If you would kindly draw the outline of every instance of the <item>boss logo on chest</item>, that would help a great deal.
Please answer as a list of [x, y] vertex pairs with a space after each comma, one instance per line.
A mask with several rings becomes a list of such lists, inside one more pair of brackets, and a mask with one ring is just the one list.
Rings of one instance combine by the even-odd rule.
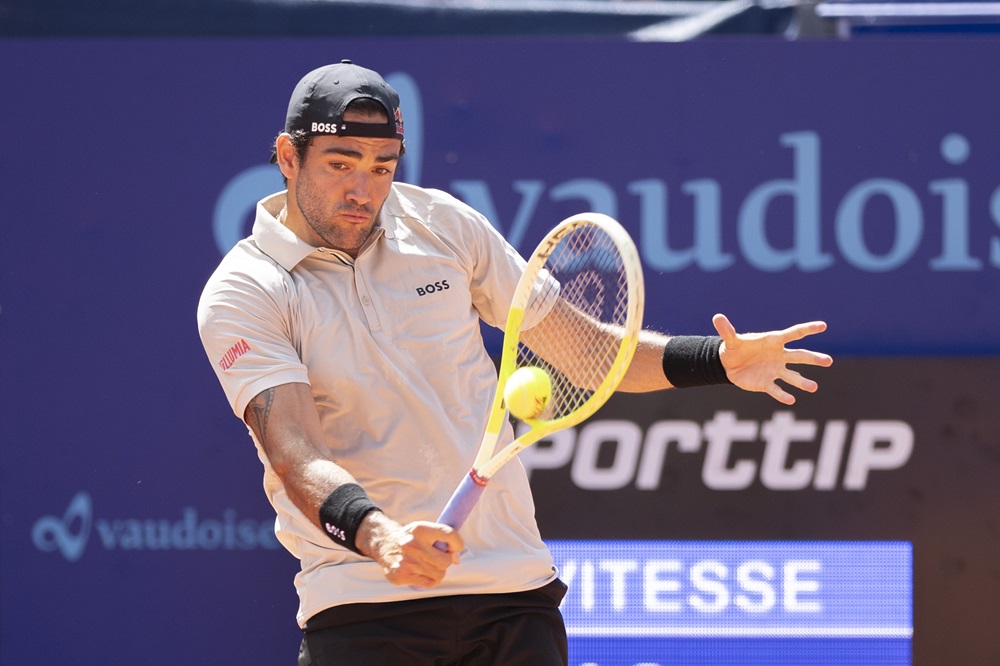
[[415, 288], [418, 296], [423, 296], [450, 289], [450, 286], [447, 280], [441, 280], [421, 286]]

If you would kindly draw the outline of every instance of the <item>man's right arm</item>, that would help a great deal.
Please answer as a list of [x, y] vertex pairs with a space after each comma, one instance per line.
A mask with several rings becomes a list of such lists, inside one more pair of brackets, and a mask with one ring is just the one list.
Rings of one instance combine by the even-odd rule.
[[[245, 409], [244, 419], [261, 445], [272, 468], [281, 481], [288, 496], [303, 514], [323, 529], [319, 516], [322, 504], [338, 487], [358, 483], [349, 472], [321, 453], [318, 443], [322, 441], [323, 433], [310, 386], [300, 383], [290, 383], [266, 389], [252, 399]], [[355, 544], [357, 549], [380, 564], [387, 579], [397, 585], [432, 587], [440, 583], [449, 565], [458, 563], [458, 554], [464, 547], [457, 532], [444, 525], [421, 521], [401, 525], [380, 511], [370, 511], [358, 526]], [[438, 541], [448, 544], [448, 552], [442, 552], [432, 545]]]

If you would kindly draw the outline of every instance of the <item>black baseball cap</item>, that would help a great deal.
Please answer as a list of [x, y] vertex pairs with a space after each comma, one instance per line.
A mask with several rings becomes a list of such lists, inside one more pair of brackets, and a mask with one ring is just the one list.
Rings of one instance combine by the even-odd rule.
[[[403, 139], [403, 123], [398, 94], [377, 72], [355, 65], [349, 60], [343, 60], [339, 63], [325, 66], [306, 74], [294, 88], [286, 114], [285, 131], [291, 133], [301, 130], [311, 135], [353, 136]], [[376, 101], [384, 108], [388, 119], [386, 123], [343, 122], [343, 115], [349, 103], [362, 98], [368, 98]]]

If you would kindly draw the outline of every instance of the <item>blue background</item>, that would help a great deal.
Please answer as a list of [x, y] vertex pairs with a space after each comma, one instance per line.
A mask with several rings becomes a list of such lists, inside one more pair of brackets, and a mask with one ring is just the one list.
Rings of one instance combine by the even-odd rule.
[[[702, 42], [674, 45], [564, 39], [6, 39], [0, 42], [0, 114], [2, 242], [0, 246], [0, 443], [1, 662], [21, 664], [56, 663], [145, 663], [287, 663], [296, 649], [294, 559], [261, 535], [273, 518], [260, 487], [261, 468], [245, 429], [231, 413], [198, 340], [194, 314], [201, 287], [220, 259], [219, 230], [245, 229], [249, 218], [217, 213], [227, 191], [249, 208], [274, 182], [275, 172], [262, 171], [295, 81], [311, 68], [345, 57], [414, 84], [420, 103], [405, 111], [410, 148], [402, 178], [457, 193], [488, 192], [495, 223], [524, 249], [566, 215], [591, 207], [615, 213], [636, 238], [647, 262], [648, 324], [671, 332], [711, 333], [711, 314], [725, 311], [740, 330], [770, 329], [817, 318], [831, 325], [814, 346], [842, 357], [996, 357], [999, 353], [1000, 215], [1000, 93], [990, 64], [1000, 58], [1000, 42], [975, 40], [836, 43]], [[818, 230], [821, 249], [834, 260], [825, 270], [760, 270], [739, 245], [740, 212], [756, 190], [794, 178], [794, 152], [781, 138], [805, 132], [818, 140]], [[670, 246], [683, 249], [693, 242], [691, 183], [718, 188], [722, 246], [734, 262], [722, 270], [650, 267], [659, 243], [634, 191], [638, 182], [667, 191]], [[890, 271], [863, 270], [848, 262], [837, 238], [837, 213], [853, 188], [874, 178], [902, 184], [918, 204], [921, 217], [898, 218], [882, 196], [866, 206], [862, 234], [873, 257], [890, 256], [900, 233], [916, 239], [906, 259]], [[968, 269], [933, 270], [943, 247], [941, 180], [957, 199], [951, 214], [967, 232]], [[793, 196], [775, 196], [766, 209], [767, 242], [777, 249], [792, 244]], [[997, 655], [995, 635], [956, 641], [921, 620], [917, 607], [915, 645], [942, 645]], [[957, 602], [946, 578], [967, 566], [961, 552], [938, 567], [946, 577], [922, 588], [927, 608]], [[998, 395], [988, 390], [942, 395], [942, 402], [986, 411]], [[978, 430], [970, 436], [983, 444], [971, 467], [996, 465], [997, 430]], [[960, 468], [927, 482], [950, 497], [964, 498]], [[955, 515], [997, 516], [995, 506], [955, 502]], [[862, 493], [832, 496], [826, 506], [860, 507], [871, 500]], [[81, 492], [89, 499], [89, 523], [66, 512]], [[243, 524], [254, 539], [213, 537], [225, 525]], [[790, 522], [758, 537], [765, 539], [797, 538]], [[532, 213], [517, 217], [526, 192], [539, 195]], [[578, 517], [570, 515], [555, 529], [570, 539]], [[61, 550], [55, 533], [84, 545]], [[952, 164], [941, 155], [943, 142], [959, 153]], [[999, 540], [995, 522], [975, 534]], [[926, 485], [911, 483], [910, 496], [930, 492]], [[933, 535], [937, 523], [924, 520], [919, 531]], [[934, 390], [916, 382], [900, 391]], [[733, 538], [722, 526], [711, 538]]]

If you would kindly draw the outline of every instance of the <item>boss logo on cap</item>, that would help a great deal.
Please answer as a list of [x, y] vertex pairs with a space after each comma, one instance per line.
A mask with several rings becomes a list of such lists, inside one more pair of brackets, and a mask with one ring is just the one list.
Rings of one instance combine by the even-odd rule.
[[394, 115], [396, 130], [397, 134], [401, 136], [404, 134], [404, 130], [402, 114], [400, 109], [396, 108]]
[[311, 126], [311, 132], [316, 133], [328, 133], [337, 134], [337, 127], [336, 123], [323, 123], [313, 122]]

